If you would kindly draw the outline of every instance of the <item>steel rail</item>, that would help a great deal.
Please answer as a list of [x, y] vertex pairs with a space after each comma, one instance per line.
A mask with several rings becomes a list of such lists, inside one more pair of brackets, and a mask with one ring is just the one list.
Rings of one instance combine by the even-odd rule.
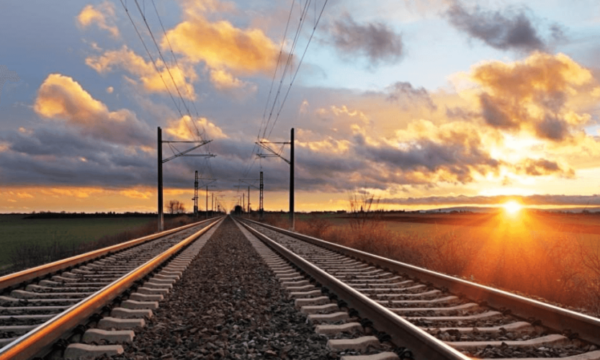
[[247, 219], [245, 220], [309, 243], [361, 260], [388, 270], [392, 272], [404, 273], [417, 278], [422, 282], [430, 282], [438, 287], [444, 287], [454, 294], [463, 295], [470, 300], [480, 303], [485, 302], [488, 307], [499, 310], [509, 309], [512, 315], [525, 319], [533, 318], [541, 321], [542, 325], [560, 333], [568, 329], [573, 334], [577, 334], [580, 339], [587, 341], [596, 345], [600, 345], [600, 319], [504, 291], [453, 277], [440, 273], [340, 245], [332, 243], [316, 238]]
[[395, 345], [405, 347], [413, 353], [417, 359], [440, 360], [456, 359], [465, 360], [470, 358], [430, 335], [421, 329], [326, 272], [243, 222], [239, 222], [248, 230], [272, 249], [298, 267], [317, 282], [332, 292], [358, 312], [361, 317], [369, 319], [378, 331], [383, 331], [389, 335]]
[[129, 248], [143, 243], [149, 241], [175, 233], [203, 223], [212, 220], [208, 219], [150, 235], [135, 239], [119, 244], [92, 251], [28, 269], [10, 274], [0, 277], [0, 293], [10, 287], [66, 269], [71, 266], [77, 265], [90, 260], [95, 259], [104, 255]]
[[139, 267], [126, 274], [100, 290], [89, 296], [63, 313], [59, 314], [35, 329], [17, 339], [0, 350], [0, 360], [24, 360], [35, 356], [47, 349], [69, 332], [108, 304], [123, 292], [131, 287], [137, 281], [143, 278], [210, 229], [224, 219], [222, 218], [212, 219], [214, 222], [176, 244]]

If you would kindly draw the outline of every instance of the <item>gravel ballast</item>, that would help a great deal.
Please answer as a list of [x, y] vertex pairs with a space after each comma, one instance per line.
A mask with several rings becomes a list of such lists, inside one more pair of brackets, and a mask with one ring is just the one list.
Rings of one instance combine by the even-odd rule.
[[143, 330], [137, 332], [133, 343], [125, 346], [125, 355], [118, 358], [139, 359], [260, 359], [264, 358], [301, 359], [335, 359], [340, 356], [326, 348], [327, 338], [314, 332], [313, 326], [306, 323], [306, 316], [298, 311], [268, 267], [230, 218], [226, 218], [184, 273], [181, 279], [161, 303]]

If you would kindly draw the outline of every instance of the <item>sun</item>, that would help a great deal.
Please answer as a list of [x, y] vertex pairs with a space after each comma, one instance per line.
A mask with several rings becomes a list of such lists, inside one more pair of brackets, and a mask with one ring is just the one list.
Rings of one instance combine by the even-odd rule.
[[508, 201], [502, 205], [505, 211], [509, 214], [515, 214], [521, 210], [523, 206], [516, 201]]

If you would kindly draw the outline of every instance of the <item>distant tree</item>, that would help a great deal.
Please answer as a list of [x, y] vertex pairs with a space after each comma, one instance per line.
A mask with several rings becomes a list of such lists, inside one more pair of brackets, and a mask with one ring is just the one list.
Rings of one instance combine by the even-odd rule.
[[171, 200], [166, 204], [165, 208], [166, 212], [172, 215], [177, 214], [181, 214], [185, 213], [185, 205], [181, 202], [177, 200]]

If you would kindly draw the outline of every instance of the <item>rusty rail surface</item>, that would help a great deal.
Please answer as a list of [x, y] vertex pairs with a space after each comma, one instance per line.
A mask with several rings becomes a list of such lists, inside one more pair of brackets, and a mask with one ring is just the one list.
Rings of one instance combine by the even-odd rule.
[[[62, 313], [49, 320], [35, 329], [19, 338], [0, 350], [0, 360], [16, 359], [14, 360], [28, 359], [39, 354], [47, 349], [77, 326], [99, 311], [136, 282], [150, 273], [174, 255], [183, 249], [218, 223], [224, 219], [222, 217], [192, 224], [197, 225], [207, 221], [214, 221], [212, 223], [178, 243], [134, 270], [123, 276], [102, 289], [96, 292]], [[158, 234], [166, 235], [173, 232], [166, 231]], [[183, 228], [173, 229], [179, 231]], [[185, 228], [191, 227], [186, 224]]]
[[247, 219], [242, 220], [250, 222], [289, 236], [371, 264], [393, 272], [404, 273], [410, 276], [418, 278], [420, 282], [426, 283], [430, 282], [438, 288], [446, 288], [452, 293], [462, 295], [475, 302], [481, 303], [486, 302], [488, 307], [499, 310], [509, 309], [512, 315], [525, 319], [533, 318], [541, 321], [543, 325], [559, 333], [568, 329], [572, 333], [577, 333], [579, 338], [596, 345], [600, 345], [600, 319], [514, 294], [440, 273], [347, 247], [316, 238]]
[[0, 294], [9, 287], [13, 286], [66, 269], [71, 266], [77, 265], [87, 261], [92, 260], [107, 254], [125, 249], [162, 237], [163, 237], [215, 219], [208, 219], [154, 234], [135, 239], [119, 244], [92, 251], [28, 269], [10, 274], [0, 277]]
[[466, 360], [471, 359], [453, 348], [428, 334], [423, 330], [339, 280], [271, 239], [243, 222], [239, 222], [249, 231], [277, 253], [281, 255], [330, 291], [346, 302], [348, 306], [358, 311], [359, 315], [370, 320], [379, 331], [384, 331], [391, 337], [394, 344], [408, 348], [418, 359], [439, 360]]

